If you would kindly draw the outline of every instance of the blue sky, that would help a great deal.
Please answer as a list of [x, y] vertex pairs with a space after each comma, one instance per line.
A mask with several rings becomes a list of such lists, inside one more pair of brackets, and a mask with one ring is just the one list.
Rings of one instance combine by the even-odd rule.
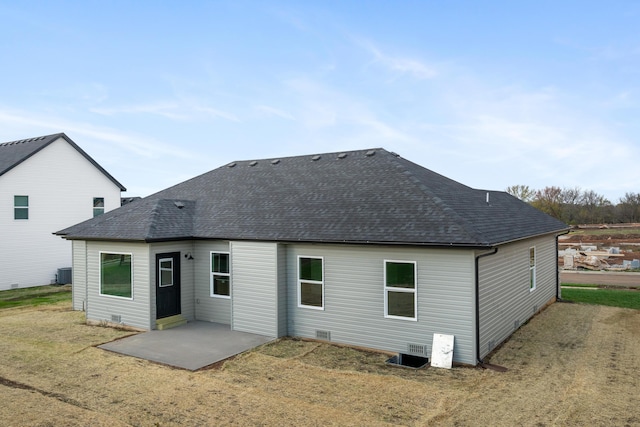
[[60, 132], [66, 133], [129, 189], [127, 196], [144, 196], [234, 160], [255, 159], [381, 147], [474, 188], [503, 190], [510, 185], [577, 187], [598, 192], [614, 203], [627, 192], [640, 192], [640, 2], [632, 1], [290, 1], [76, 1], [0, 1], [0, 142]]

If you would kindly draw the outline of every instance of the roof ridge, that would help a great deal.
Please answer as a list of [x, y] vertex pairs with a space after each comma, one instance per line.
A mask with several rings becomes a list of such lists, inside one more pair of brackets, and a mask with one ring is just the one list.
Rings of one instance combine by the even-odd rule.
[[319, 153], [279, 157], [258, 158], [254, 158], [239, 160], [234, 160], [228, 163], [227, 162], [227, 166], [235, 163], [242, 163], [256, 161], [265, 161], [278, 160], [282, 161], [292, 159], [308, 158], [313, 161], [316, 156], [321, 156], [318, 160], [323, 156], [329, 156], [334, 155], [337, 157], [342, 155], [346, 155], [345, 157], [351, 154], [358, 153], [367, 153], [374, 152], [370, 155], [372, 155], [379, 151], [388, 153], [393, 155], [395, 154], [388, 151], [381, 147], [375, 148], [370, 148], [351, 150], [344, 150], [329, 152], [321, 152]]
[[147, 225], [144, 235], [146, 240], [151, 239], [153, 234], [156, 230], [156, 224], [160, 216], [160, 204], [164, 199], [156, 199], [152, 201], [154, 206], [151, 210], [149, 217], [149, 222]]
[[461, 215], [438, 195], [434, 192], [408, 168], [403, 162], [408, 163], [416, 167], [434, 174], [456, 184], [461, 188], [463, 187], [473, 191], [474, 189], [430, 170], [420, 165], [418, 165], [393, 153], [389, 153], [396, 158], [390, 160], [395, 163], [399, 169], [402, 169], [404, 175], [423, 193], [433, 201], [435, 205], [448, 215], [455, 217], [455, 221], [466, 234], [477, 241], [487, 241], [487, 239], [473, 227], [469, 220]]
[[17, 140], [0, 143], [0, 147], [5, 146], [10, 146], [15, 145], [32, 142], [39, 141], [43, 140], [47, 138], [56, 137], [63, 135], [63, 133], [58, 133], [56, 134], [46, 135], [35, 137], [28, 138]]

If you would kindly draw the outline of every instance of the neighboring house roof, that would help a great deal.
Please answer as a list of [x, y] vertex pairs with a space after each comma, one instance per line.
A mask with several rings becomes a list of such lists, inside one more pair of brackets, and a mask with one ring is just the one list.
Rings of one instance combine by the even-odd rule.
[[382, 148], [366, 150], [261, 160], [234, 162], [57, 233], [67, 239], [156, 241], [191, 239], [212, 239], [395, 244], [471, 247], [487, 247], [533, 236], [561, 232], [568, 226], [506, 193], [473, 189], [422, 167]]
[[65, 140], [100, 171], [122, 191], [126, 191], [126, 188], [121, 184], [76, 144], [64, 133], [49, 135], [14, 141], [4, 143], [0, 143], [0, 176], [6, 173], [60, 138]]

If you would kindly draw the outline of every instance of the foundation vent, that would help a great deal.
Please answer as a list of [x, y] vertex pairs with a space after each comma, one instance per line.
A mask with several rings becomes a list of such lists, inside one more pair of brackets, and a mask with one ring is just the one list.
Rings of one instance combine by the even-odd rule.
[[427, 350], [426, 345], [410, 343], [408, 343], [407, 346], [407, 353], [413, 355], [425, 356], [427, 354]]
[[116, 323], [121, 323], [121, 315], [117, 315], [113, 314], [111, 316], [111, 322]]
[[329, 341], [331, 340], [331, 336], [330, 331], [318, 330], [315, 331], [316, 339], [317, 339]]
[[18, 283], [15, 283], [10, 285], [11, 287], [11, 289], [15, 289], [19, 288], [19, 284]]
[[487, 350], [488, 352], [492, 351], [495, 347], [495, 340], [490, 340], [487, 345]]

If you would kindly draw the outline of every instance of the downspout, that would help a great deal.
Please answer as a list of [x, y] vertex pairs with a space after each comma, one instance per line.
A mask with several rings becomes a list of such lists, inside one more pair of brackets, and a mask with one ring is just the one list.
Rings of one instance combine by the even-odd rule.
[[483, 257], [494, 255], [498, 252], [498, 248], [496, 246], [491, 253], [489, 252], [478, 255], [475, 258], [475, 309], [476, 331], [476, 355], [477, 363], [481, 365], [482, 363], [480, 352], [480, 318], [479, 299], [480, 301], [479, 292], [479, 259]]
[[[562, 301], [561, 294], [560, 273], [558, 265], [558, 258], [556, 258], [556, 301]], [[556, 242], [556, 257], [558, 257], [559, 251], [559, 236], [568, 234], [571, 230], [567, 230], [566, 232], [556, 235], [555, 244]]]

